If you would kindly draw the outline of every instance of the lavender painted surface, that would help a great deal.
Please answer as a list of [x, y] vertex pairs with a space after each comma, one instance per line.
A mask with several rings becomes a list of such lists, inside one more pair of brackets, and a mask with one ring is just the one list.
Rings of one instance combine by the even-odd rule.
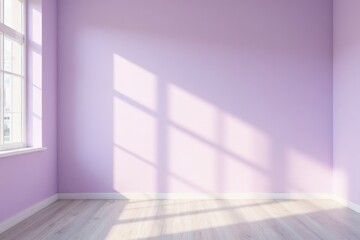
[[360, 152], [359, 148], [360, 136], [360, 111], [359, 107], [360, 95], [360, 70], [359, 66], [360, 58], [360, 31], [359, 27], [360, 17], [359, 13], [360, 9], [360, 2], [355, 0], [342, 1], [336, 0], [334, 2], [334, 192], [347, 199], [355, 203], [360, 204], [360, 177], [359, 173], [360, 165]]
[[[36, 97], [32, 98], [29, 104], [28, 109], [30, 121], [29, 128], [33, 129], [33, 119], [36, 115], [37, 123], [41, 120], [43, 125], [42, 138], [43, 145], [48, 149], [45, 151], [4, 158], [0, 158], [0, 221], [4, 220], [21, 211], [51, 196], [56, 193], [56, 97], [56, 0], [43, 0], [43, 4], [38, 0], [28, 0], [28, 7], [29, 16], [36, 16], [27, 23], [32, 24], [42, 18], [42, 39], [40, 35], [40, 43], [33, 41], [39, 38], [35, 38], [29, 37], [28, 48], [28, 54], [29, 60], [32, 64], [35, 58], [30, 60], [34, 52], [43, 58], [42, 59], [43, 64], [39, 74], [33, 74], [33, 69], [28, 69], [28, 84], [30, 88], [36, 82], [38, 83], [39, 77], [44, 80], [41, 88], [43, 101], [38, 93], [31, 95]], [[36, 139], [34, 133], [29, 138], [31, 143], [38, 141], [38, 135]], [[39, 103], [43, 102], [39, 117], [38, 104], [33, 106], [33, 102]], [[41, 22], [37, 27], [41, 26]], [[37, 81], [33, 80], [37, 77]]]
[[327, 0], [314, 0], [291, 1], [284, 0], [224, 1], [170, 1], [161, 0], [147, 1], [99, 0], [63, 0], [59, 2], [58, 17], [58, 96], [58, 188], [59, 192], [285, 192], [331, 192], [332, 173], [332, 2]]

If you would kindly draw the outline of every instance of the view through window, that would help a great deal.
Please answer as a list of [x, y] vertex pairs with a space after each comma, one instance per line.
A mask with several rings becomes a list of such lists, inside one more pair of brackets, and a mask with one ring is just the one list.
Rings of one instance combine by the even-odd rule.
[[25, 113], [24, 115], [25, 98], [24, 83], [25, 69], [24, 65], [25, 61], [25, 45], [24, 22], [24, 0], [0, 0], [0, 95], [0, 150], [6, 150], [25, 146], [24, 137], [24, 121]]

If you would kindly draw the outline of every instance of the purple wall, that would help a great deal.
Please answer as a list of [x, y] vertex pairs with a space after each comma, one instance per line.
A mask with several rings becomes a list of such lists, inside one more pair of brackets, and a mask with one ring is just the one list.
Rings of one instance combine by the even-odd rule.
[[334, 3], [334, 192], [345, 198], [360, 205], [360, 177], [359, 173], [360, 165], [360, 150], [359, 146], [360, 138], [360, 111], [359, 107], [360, 95], [360, 70], [359, 66], [360, 58], [360, 30], [359, 26], [360, 18], [360, 2], [356, 0], [340, 1], [342, 0], [335, 0]]
[[299, 1], [277, 0], [228, 1], [204, 0], [167, 1], [163, 0], [144, 1], [102, 0], [61, 0], [58, 5], [58, 92], [59, 96], [58, 113], [58, 192], [331, 192], [332, 176], [332, 0], [305, 0]]
[[[37, 31], [37, 37], [29, 36], [28, 47], [28, 57], [33, 66], [28, 69], [28, 78], [29, 94], [31, 97], [28, 108], [30, 124], [28, 129], [33, 130], [33, 124], [36, 111], [36, 123], [42, 122], [42, 141], [47, 150], [38, 152], [4, 158], [0, 158], [0, 221], [4, 220], [13, 215], [51, 196], [56, 193], [56, 124], [56, 0], [43, 0], [43, 4], [38, 0], [28, 0], [28, 14], [32, 18], [28, 21], [29, 29], [32, 29], [31, 25], [42, 18], [42, 38], [41, 37], [41, 32]], [[43, 80], [41, 89], [37, 86], [42, 92], [35, 93], [31, 90], [31, 86], [39, 83], [41, 76]], [[35, 52], [42, 60], [42, 66], [32, 64], [39, 58], [31, 58]], [[31, 134], [30, 141], [34, 143], [39, 141], [39, 135], [35, 140], [35, 134]], [[36, 65], [40, 74], [33, 74], [33, 69], [29, 69]], [[41, 104], [37, 104], [42, 102], [41, 114], [39, 114], [38, 108]], [[46, 101], [41, 101], [41, 94]], [[37, 40], [40, 42], [33, 41], [33, 39]]]

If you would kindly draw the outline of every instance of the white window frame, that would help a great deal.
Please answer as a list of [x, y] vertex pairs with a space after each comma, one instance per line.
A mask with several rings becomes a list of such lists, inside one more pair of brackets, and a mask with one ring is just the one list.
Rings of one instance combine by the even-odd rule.
[[[3, 84], [4, 78], [0, 79], [0, 142], [0, 152], [10, 150], [22, 148], [26, 147], [26, 123], [27, 115], [26, 106], [27, 102], [26, 89], [27, 61], [27, 29], [26, 25], [27, 13], [27, 1], [23, 0], [22, 13], [22, 28], [23, 33], [21, 33], [0, 22], [0, 31], [3, 35], [22, 44], [23, 48], [22, 59], [22, 75], [17, 74], [6, 71], [0, 69], [0, 74], [7, 74], [13, 76], [22, 78], [22, 110], [21, 114], [22, 128], [21, 132], [22, 136], [21, 142], [15, 143], [11, 143], [3, 144], [3, 131], [4, 111], [3, 107], [4, 101], [3, 96]], [[0, 1], [1, 6], [0, 7], [0, 17], [3, 18], [4, 0]], [[0, 41], [0, 44], [2, 44], [1, 48], [4, 49], [4, 41]], [[0, 59], [4, 56], [0, 56]]]

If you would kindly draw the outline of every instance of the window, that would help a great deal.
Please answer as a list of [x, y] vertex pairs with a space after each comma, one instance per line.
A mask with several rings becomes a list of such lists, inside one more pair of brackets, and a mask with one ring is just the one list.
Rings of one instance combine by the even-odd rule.
[[23, 147], [25, 146], [25, 79], [25, 37], [24, 30], [25, 26], [24, 21], [24, 0], [0, 0], [0, 150], [5, 150]]

